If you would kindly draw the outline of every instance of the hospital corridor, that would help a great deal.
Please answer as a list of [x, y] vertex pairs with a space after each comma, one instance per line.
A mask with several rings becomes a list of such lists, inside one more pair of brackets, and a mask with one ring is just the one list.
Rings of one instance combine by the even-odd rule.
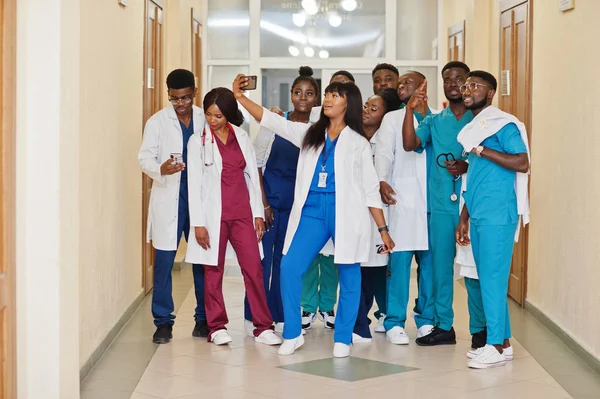
[[423, 399], [600, 399], [600, 163], [600, 82], [597, 75], [600, 2], [591, 0], [0, 0], [1, 217], [0, 230], [0, 399], [364, 399], [393, 397]]

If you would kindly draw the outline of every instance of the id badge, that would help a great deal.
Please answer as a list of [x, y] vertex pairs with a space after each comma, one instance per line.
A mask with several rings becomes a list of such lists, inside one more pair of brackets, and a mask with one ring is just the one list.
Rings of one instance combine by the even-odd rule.
[[318, 188], [326, 188], [327, 184], [327, 177], [328, 173], [324, 172], [320, 172], [319, 175]]

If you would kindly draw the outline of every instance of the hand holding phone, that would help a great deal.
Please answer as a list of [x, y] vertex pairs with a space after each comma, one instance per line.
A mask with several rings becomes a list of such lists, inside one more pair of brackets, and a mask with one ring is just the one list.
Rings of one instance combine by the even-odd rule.
[[245, 85], [247, 86], [243, 87], [243, 90], [256, 90], [257, 86], [257, 76], [255, 75], [252, 75], [244, 77], [248, 79]]
[[172, 159], [171, 165], [176, 166], [174, 165], [183, 164], [183, 158], [181, 153], [171, 153], [170, 155], [171, 161]]

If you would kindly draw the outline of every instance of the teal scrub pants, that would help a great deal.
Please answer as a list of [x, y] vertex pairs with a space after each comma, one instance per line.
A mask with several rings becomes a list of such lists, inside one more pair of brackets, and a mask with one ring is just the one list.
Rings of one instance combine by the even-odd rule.
[[479, 289], [474, 289], [474, 302], [480, 296], [483, 307], [487, 329], [487, 345], [500, 345], [507, 339], [511, 337], [510, 318], [508, 308], [508, 286], [514, 243], [514, 236], [517, 227], [517, 223], [505, 225], [475, 225], [471, 224], [470, 231], [471, 242], [480, 285]]
[[459, 222], [458, 208], [456, 214], [448, 214], [432, 213], [430, 220], [431, 249], [433, 258], [433, 296], [435, 320], [441, 329], [448, 330], [452, 329], [454, 318], [453, 306], [454, 272], [454, 264], [456, 253], [455, 231]]
[[327, 312], [333, 310], [337, 299], [338, 281], [338, 268], [334, 263], [334, 255], [330, 256], [318, 254], [309, 267], [304, 276], [302, 282], [302, 286], [301, 305], [303, 310], [307, 312], [316, 313], [318, 309], [322, 312]]
[[486, 327], [486, 323], [481, 292], [480, 280], [466, 277], [465, 276], [464, 281], [468, 296], [469, 327], [470, 334], [473, 335], [484, 330]]
[[419, 281], [419, 297], [417, 301], [417, 311], [415, 317], [415, 322], [418, 328], [424, 325], [434, 325], [434, 314], [433, 303], [431, 298], [433, 258], [430, 251], [402, 251], [400, 252], [393, 252], [390, 257], [388, 278], [387, 285], [387, 312], [384, 324], [386, 331], [398, 326], [404, 328], [407, 316], [407, 311], [411, 273], [411, 265], [413, 256], [418, 256], [420, 264]]

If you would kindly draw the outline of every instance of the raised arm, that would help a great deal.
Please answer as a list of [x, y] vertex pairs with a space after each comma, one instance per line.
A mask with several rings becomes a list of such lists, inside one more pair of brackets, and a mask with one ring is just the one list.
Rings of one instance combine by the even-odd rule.
[[405, 151], [413, 151], [422, 145], [421, 140], [416, 134], [416, 131], [414, 123], [415, 111], [419, 112], [423, 116], [425, 116], [428, 110], [427, 99], [427, 82], [426, 79], [414, 93], [405, 108], [406, 111], [404, 121], [402, 127], [403, 147]]

